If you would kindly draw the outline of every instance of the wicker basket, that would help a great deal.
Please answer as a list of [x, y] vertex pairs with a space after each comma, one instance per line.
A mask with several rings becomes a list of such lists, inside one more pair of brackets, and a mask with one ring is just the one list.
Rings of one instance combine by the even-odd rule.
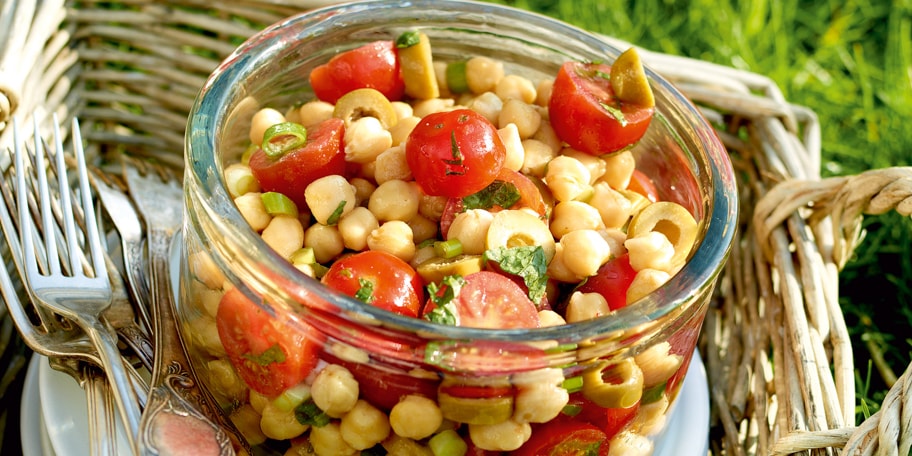
[[[881, 411], [856, 427], [852, 346], [838, 302], [838, 273], [860, 239], [862, 215], [895, 210], [906, 216], [912, 214], [912, 168], [888, 168], [846, 177], [820, 179], [820, 130], [814, 112], [788, 103], [769, 78], [699, 61], [642, 51], [646, 63], [675, 84], [701, 108], [729, 150], [740, 180], [742, 211], [740, 234], [704, 326], [701, 347], [708, 371], [713, 414], [712, 452], [718, 454], [909, 454], [912, 437], [912, 368], [906, 371], [885, 398]], [[123, 153], [151, 157], [177, 167], [182, 167], [183, 134], [190, 105], [207, 76], [243, 39], [280, 18], [316, 6], [318, 2], [303, 0], [222, 0], [120, 1], [4, 0], [0, 5], [0, 147], [11, 144], [11, 116], [28, 123], [33, 112], [41, 126], [48, 126], [52, 112], [64, 123], [77, 114], [85, 130], [83, 134], [97, 160]], [[23, 364], [19, 360], [4, 369], [14, 372]], [[9, 324], [3, 325], [0, 335], [9, 334]]]

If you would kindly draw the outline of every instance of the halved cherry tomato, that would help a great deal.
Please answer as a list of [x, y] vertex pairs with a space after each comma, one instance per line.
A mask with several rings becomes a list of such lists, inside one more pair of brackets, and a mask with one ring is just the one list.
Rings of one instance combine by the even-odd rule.
[[231, 288], [221, 299], [216, 317], [218, 334], [231, 362], [247, 385], [252, 389], [271, 398], [304, 380], [317, 364], [319, 351], [323, 343], [323, 335], [316, 330], [308, 331], [289, 330], [289, 323], [271, 314], [249, 299], [238, 288]]
[[610, 260], [599, 268], [595, 275], [589, 277], [583, 284], [579, 286], [578, 291], [585, 293], [596, 292], [602, 295], [606, 300], [610, 309], [616, 310], [627, 306], [626, 297], [627, 291], [636, 274], [635, 270], [630, 266], [629, 255], [626, 253]]
[[627, 188], [644, 196], [652, 202], [658, 201], [658, 190], [655, 184], [651, 178], [641, 171], [635, 168]]
[[451, 111], [434, 113], [426, 116], [416, 125], [408, 137], [405, 146], [407, 163], [419, 185], [426, 194], [435, 196], [462, 197], [478, 192], [493, 182], [502, 169], [506, 151], [495, 126], [482, 116], [474, 111], [465, 108]]
[[[515, 328], [534, 328], [540, 325], [537, 309], [522, 288], [512, 280], [498, 273], [487, 271], [480, 271], [464, 276], [465, 282], [454, 299], [456, 304], [460, 326], [480, 328], [502, 329]], [[430, 298], [425, 306], [424, 313], [430, 312], [436, 306]]]
[[603, 431], [609, 440], [627, 427], [635, 418], [640, 406], [640, 402], [636, 402], [634, 405], [624, 408], [606, 408], [592, 402], [580, 393], [579, 392], [571, 394], [569, 404], [579, 408], [579, 412], [572, 417], [576, 420], [579, 420], [594, 425]]
[[319, 178], [334, 174], [344, 175], [346, 171], [346, 164], [342, 140], [344, 132], [344, 124], [341, 119], [331, 118], [308, 130], [306, 143], [302, 147], [288, 152], [275, 159], [268, 157], [260, 147], [250, 156], [249, 165], [254, 176], [258, 180], [263, 191], [281, 193], [293, 200], [301, 209], [306, 206], [304, 191], [307, 185]]
[[513, 454], [520, 456], [581, 456], [606, 455], [608, 444], [606, 434], [596, 426], [580, 421], [564, 417], [559, 417], [549, 422], [533, 426], [531, 438]]
[[402, 397], [415, 394], [436, 400], [439, 379], [412, 376], [403, 371], [398, 372], [388, 367], [379, 367], [375, 364], [367, 363], [360, 363], [344, 360], [324, 352], [323, 358], [328, 362], [341, 365], [347, 368], [358, 382], [360, 396], [375, 406], [388, 411], [399, 402]]
[[554, 130], [561, 139], [577, 150], [594, 155], [601, 155], [615, 152], [635, 143], [643, 136], [652, 118], [654, 108], [623, 103], [616, 99], [608, 77], [611, 67], [605, 64], [574, 62], [567, 62], [562, 65], [555, 80], [549, 104], [550, 119]]
[[322, 279], [322, 284], [379, 308], [411, 317], [418, 317], [424, 300], [423, 282], [415, 270], [407, 263], [392, 254], [382, 251], [368, 250], [339, 259], [333, 263]]
[[[510, 209], [529, 208], [535, 211], [541, 216], [545, 216], [547, 212], [547, 208], [539, 188], [531, 179], [519, 172], [503, 167], [494, 182], [500, 181], [512, 184], [516, 189], [520, 197], [518, 201], [508, 208], [503, 208], [496, 206], [488, 209], [493, 212], [505, 209]], [[464, 206], [461, 198], [449, 198], [446, 203], [440, 219], [440, 233], [445, 238], [454, 219], [458, 214], [464, 211]]]
[[318, 99], [334, 104], [343, 95], [356, 89], [371, 88], [378, 90], [391, 101], [400, 100], [404, 93], [404, 83], [401, 75], [398, 54], [393, 41], [376, 41], [334, 56], [327, 63], [317, 67], [310, 73], [310, 83]]

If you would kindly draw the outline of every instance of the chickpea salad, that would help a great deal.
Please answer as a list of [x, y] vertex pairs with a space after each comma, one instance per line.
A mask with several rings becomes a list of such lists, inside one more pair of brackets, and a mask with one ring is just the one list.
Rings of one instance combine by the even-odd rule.
[[[435, 61], [427, 34], [410, 30], [394, 40], [372, 42], [338, 54], [308, 75], [314, 98], [294, 107], [263, 107], [252, 116], [248, 151], [224, 169], [224, 181], [240, 213], [267, 245], [305, 274], [367, 305], [439, 324], [493, 329], [553, 327], [605, 316], [655, 291], [683, 267], [696, 241], [698, 225], [693, 215], [680, 204], [660, 200], [655, 183], [638, 169], [631, 148], [642, 138], [652, 119], [656, 102], [636, 50], [630, 48], [611, 64], [567, 61], [554, 77], [536, 81], [506, 71], [503, 63], [484, 56], [449, 62]], [[478, 382], [430, 369], [396, 372], [374, 368], [369, 354], [330, 345], [323, 336], [286, 331], [255, 303], [198, 261], [192, 273], [206, 287], [204, 308], [217, 336], [196, 345], [205, 355], [208, 386], [252, 445], [264, 445], [290, 454], [423, 454], [441, 456], [473, 454], [647, 454], [686, 368], [687, 350], [663, 341], [625, 360], [596, 363], [570, 378], [560, 368], [543, 368]]]

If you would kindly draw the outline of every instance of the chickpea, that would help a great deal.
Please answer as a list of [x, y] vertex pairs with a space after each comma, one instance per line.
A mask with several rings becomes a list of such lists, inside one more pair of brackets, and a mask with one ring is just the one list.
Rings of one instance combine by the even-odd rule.
[[576, 275], [583, 276], [594, 276], [598, 270], [610, 257], [611, 252], [608, 244], [602, 236], [597, 231], [589, 229], [582, 229], [568, 232], [559, 240], [564, 247], [564, 263], [568, 269]]
[[252, 192], [236, 197], [234, 200], [236, 206], [242, 216], [252, 229], [259, 232], [266, 228], [273, 218], [267, 211], [261, 197], [261, 193], [257, 192]]
[[359, 251], [364, 250], [367, 246], [367, 240], [371, 232], [379, 227], [379, 222], [371, 211], [364, 207], [355, 207], [354, 209], [339, 220], [338, 227], [339, 232], [343, 240], [344, 247], [352, 250]]
[[355, 188], [342, 175], [329, 175], [316, 179], [305, 188], [304, 194], [306, 202], [314, 218], [321, 224], [330, 225], [337, 223], [338, 219], [354, 209], [356, 201]]
[[342, 417], [339, 427], [340, 434], [348, 445], [357, 450], [364, 450], [372, 447], [387, 438], [390, 432], [390, 424], [386, 414], [363, 400], [358, 400], [352, 409]]
[[557, 200], [562, 202], [575, 200], [592, 195], [592, 188], [590, 184], [591, 175], [587, 167], [578, 160], [571, 157], [561, 155], [556, 157], [548, 163], [544, 179], [552, 193]]
[[566, 234], [572, 231], [582, 229], [599, 230], [604, 228], [600, 215], [596, 209], [585, 203], [577, 201], [566, 201], [559, 203], [554, 207], [551, 220], [550, 229], [555, 238], [560, 239]]
[[636, 165], [634, 155], [629, 151], [624, 151], [609, 155], [605, 158], [606, 170], [605, 174], [600, 179], [607, 183], [614, 189], [626, 189], [629, 184], [632, 175]]
[[404, 145], [408, 136], [421, 119], [419, 117], [412, 115], [412, 116], [401, 119], [397, 124], [389, 129], [391, 136], [393, 146], [397, 146]]
[[370, 250], [384, 251], [393, 255], [406, 262], [410, 262], [416, 251], [416, 247], [413, 240], [413, 234], [410, 226], [405, 222], [397, 220], [392, 220], [384, 223], [374, 230], [368, 235], [367, 244]]
[[576, 291], [572, 294], [567, 306], [566, 315], [567, 322], [571, 323], [588, 320], [609, 314], [611, 310], [607, 303], [606, 299], [599, 293], [584, 293]]
[[466, 63], [466, 81], [469, 88], [473, 93], [478, 94], [495, 90], [497, 84], [504, 75], [504, 68], [502, 62], [483, 56], [477, 56], [469, 59]]
[[329, 364], [320, 371], [316, 376], [311, 387], [311, 393], [314, 403], [330, 417], [339, 418], [343, 416], [353, 408], [358, 400], [359, 390], [358, 383], [349, 370], [342, 366], [335, 364]]
[[393, 220], [406, 221], [412, 219], [418, 213], [421, 197], [421, 192], [416, 183], [396, 179], [381, 183], [371, 195], [368, 202], [368, 209], [381, 221], [388, 221]]
[[518, 171], [522, 168], [525, 158], [525, 154], [520, 136], [517, 128], [515, 124], [510, 123], [498, 130], [498, 135], [504, 144], [506, 151], [505, 159], [503, 166], [514, 171]]
[[334, 108], [333, 104], [318, 100], [314, 100], [300, 106], [298, 110], [299, 122], [302, 125], [306, 128], [312, 127], [332, 117]]
[[503, 107], [503, 102], [497, 95], [492, 92], [484, 92], [465, 104], [466, 107], [480, 114], [493, 124], [497, 124], [500, 113]]
[[288, 410], [280, 410], [271, 402], [264, 407], [261, 418], [260, 427], [264, 435], [271, 439], [286, 440], [294, 438], [300, 435], [310, 427], [299, 422], [295, 416], [294, 409]]
[[248, 193], [255, 192], [260, 192], [260, 186], [258, 181], [253, 175], [250, 166], [238, 163], [229, 165], [224, 172], [226, 185], [230, 195], [235, 198]]
[[537, 94], [534, 84], [527, 78], [517, 75], [506, 75], [501, 79], [497, 83], [494, 90], [498, 97], [504, 100], [515, 99], [522, 101], [523, 103], [530, 104], [536, 100]]
[[475, 446], [481, 449], [491, 451], [512, 451], [517, 449], [531, 437], [531, 425], [527, 422], [518, 422], [512, 419], [509, 419], [501, 423], [486, 425], [468, 424], [470, 438]]
[[260, 430], [260, 415], [250, 404], [246, 404], [231, 412], [230, 419], [250, 445], [255, 446], [263, 443], [267, 440], [267, 436]]
[[472, 209], [456, 215], [447, 233], [447, 239], [458, 239], [462, 245], [464, 254], [482, 254], [486, 249], [486, 238], [489, 227], [494, 217], [490, 212], [482, 209]]
[[536, 89], [536, 95], [535, 104], [542, 107], [547, 107], [550, 102], [551, 92], [552, 94], [554, 79], [543, 79], [537, 84]]
[[524, 174], [531, 175], [541, 178], [543, 178], [549, 162], [553, 160], [556, 156], [555, 151], [544, 142], [534, 139], [525, 139], [522, 143], [524, 153], [522, 166], [520, 171]]
[[374, 165], [374, 178], [377, 183], [382, 185], [384, 183], [391, 180], [396, 180], [409, 181], [413, 179], [411, 170], [407, 164], [405, 150], [403, 146], [394, 146], [382, 153], [377, 157]]
[[443, 422], [443, 416], [436, 402], [423, 396], [413, 394], [405, 397], [396, 404], [390, 412], [389, 418], [393, 431], [400, 436], [420, 440], [430, 436], [437, 431]]
[[511, 380], [518, 390], [515, 400], [513, 419], [518, 422], [543, 423], [555, 418], [569, 402], [569, 392], [561, 386], [564, 379], [562, 370], [554, 368], [548, 368], [512, 375]]
[[542, 121], [540, 112], [532, 105], [528, 104], [516, 99], [508, 99], [504, 103], [498, 118], [497, 126], [502, 127], [511, 123], [516, 125], [521, 138], [527, 139], [533, 136], [540, 127]]
[[434, 99], [422, 100], [416, 103], [413, 109], [413, 115], [417, 117], [422, 118], [430, 114], [438, 112], [447, 111], [453, 108], [455, 104], [455, 100], [448, 98], [432, 98]]
[[593, 195], [589, 203], [597, 209], [605, 226], [609, 228], [620, 228], [627, 224], [632, 214], [633, 206], [629, 199], [619, 192], [611, 187], [607, 182], [602, 181], [596, 183], [593, 187]]
[[352, 122], [350, 126], [344, 130], [345, 160], [354, 163], [366, 164], [374, 161], [379, 154], [392, 146], [392, 134], [385, 129], [376, 117], [362, 117]]
[[337, 226], [333, 226], [323, 225], [318, 223], [311, 226], [304, 233], [304, 246], [312, 248], [317, 263], [325, 263], [330, 261], [336, 257], [344, 251], [344, 240]]
[[626, 298], [626, 302], [629, 304], [638, 300], [653, 292], [670, 279], [670, 274], [664, 271], [652, 269], [643, 269], [638, 271], [628, 288]]
[[297, 218], [284, 215], [273, 217], [261, 235], [264, 241], [283, 258], [290, 258], [291, 254], [303, 247], [304, 243], [304, 229], [301, 223]]
[[251, 121], [249, 136], [250, 142], [259, 146], [263, 141], [265, 131], [272, 126], [286, 121], [284, 115], [280, 112], [272, 108], [263, 108], [254, 114]]
[[661, 232], [653, 231], [626, 240], [624, 244], [630, 256], [630, 264], [633, 269], [637, 271], [645, 269], [653, 269], [670, 272], [673, 266], [672, 262], [675, 252], [674, 246], [671, 243]]
[[358, 450], [350, 446], [344, 439], [341, 432], [339, 423], [335, 422], [331, 422], [324, 426], [312, 427], [309, 434], [309, 439], [315, 453], [319, 456], [352, 456], [358, 454]]

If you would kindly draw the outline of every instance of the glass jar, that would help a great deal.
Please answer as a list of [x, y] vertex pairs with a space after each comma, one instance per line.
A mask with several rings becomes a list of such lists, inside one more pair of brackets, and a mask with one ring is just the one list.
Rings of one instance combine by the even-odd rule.
[[[314, 375], [276, 397], [251, 392], [226, 357], [224, 344], [236, 343], [218, 334], [215, 317], [228, 289], [256, 305], [253, 314], [236, 316], [249, 324], [250, 331], [277, 331], [300, 350], [284, 361], [319, 368], [332, 364], [342, 365], [359, 381], [360, 397], [385, 414], [406, 393], [420, 394], [450, 410], [449, 428], [464, 436], [465, 430], [513, 420], [518, 433], [547, 433], [547, 425], [586, 428], [595, 423], [616, 452], [622, 447], [650, 454], [653, 441], [661, 435], [689, 364], [714, 285], [731, 247], [737, 214], [737, 191], [728, 154], [702, 116], [671, 84], [646, 68], [656, 99], [656, 114], [644, 138], [633, 148], [637, 169], [654, 179], [660, 199], [677, 202], [693, 214], [699, 225], [698, 239], [685, 266], [657, 291], [604, 317], [556, 327], [494, 330], [447, 326], [385, 312], [325, 288], [272, 251], [241, 216], [227, 190], [222, 170], [244, 153], [252, 114], [264, 107], [287, 107], [314, 97], [307, 83], [309, 71], [338, 53], [375, 40], [393, 40], [404, 30], [419, 29], [430, 37], [436, 61], [454, 61], [481, 54], [504, 62], [507, 74], [521, 74], [535, 81], [555, 76], [561, 64], [569, 60], [612, 62], [621, 51], [593, 35], [547, 17], [506, 7], [459, 1], [416, 0], [357, 3], [333, 7], [289, 18], [252, 37], [223, 62], [205, 84], [191, 112], [186, 140], [186, 207], [179, 316], [196, 371], [254, 444], [263, 442], [263, 408], [310, 395]], [[531, 406], [556, 387], [569, 396], [558, 418], [542, 424], [521, 423], [510, 414]], [[291, 430], [268, 441], [265, 446], [280, 450], [303, 441]], [[427, 446], [428, 437], [391, 444]], [[251, 359], [251, 363], [269, 364], [270, 360]], [[314, 425], [300, 435], [317, 432]], [[276, 372], [263, 369], [265, 378]]]

